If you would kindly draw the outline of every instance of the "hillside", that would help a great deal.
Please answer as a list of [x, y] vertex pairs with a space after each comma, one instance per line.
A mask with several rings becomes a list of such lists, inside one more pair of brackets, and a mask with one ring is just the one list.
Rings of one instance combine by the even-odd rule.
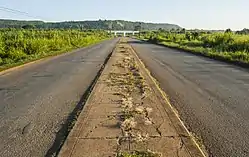
[[157, 30], [160, 28], [168, 30], [182, 28], [179, 26], [174, 24], [160, 23], [153, 23], [135, 22], [120, 20], [108, 20], [88, 21], [77, 21], [57, 22], [53, 22], [33, 21], [26, 21], [12, 20], [8, 20], [0, 19], [0, 28], [30, 28], [28, 27], [44, 29], [63, 28], [70, 28], [91, 29], [103, 29], [108, 30], [106, 29], [119, 30], [133, 30], [137, 27], [138, 29], [141, 24], [141, 30]]

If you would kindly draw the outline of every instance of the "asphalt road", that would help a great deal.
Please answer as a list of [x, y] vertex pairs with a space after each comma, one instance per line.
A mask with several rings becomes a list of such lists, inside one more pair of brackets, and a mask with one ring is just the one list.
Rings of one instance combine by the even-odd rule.
[[78, 50], [72, 53], [49, 59], [24, 67], [4, 75], [0, 75], [0, 156], [7, 157], [34, 157], [45, 156], [47, 152], [53, 144], [57, 133], [69, 115], [74, 109], [79, 102], [82, 96], [96, 76], [108, 55], [114, 47], [118, 39], [106, 41], [99, 44]]
[[172, 104], [177, 110], [180, 116], [190, 131], [194, 133], [197, 137], [202, 139], [204, 144], [209, 152], [210, 156], [221, 157], [249, 157], [249, 72], [248, 70], [224, 63], [193, 55], [185, 52], [143, 42], [134, 40], [129, 41], [147, 67], [158, 81], [161, 87], [168, 95]]

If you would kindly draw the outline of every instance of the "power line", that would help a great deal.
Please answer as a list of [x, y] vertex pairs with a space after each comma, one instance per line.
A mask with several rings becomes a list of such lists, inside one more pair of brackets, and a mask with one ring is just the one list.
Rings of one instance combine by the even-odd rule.
[[17, 10], [5, 7], [1, 7], [0, 5], [0, 8], [8, 10], [15, 12], [18, 12], [22, 14], [27, 14], [28, 16], [29, 13]]
[[9, 8], [0, 6], [0, 10], [3, 11], [8, 12], [19, 15], [23, 15], [24, 16], [33, 18], [43, 20], [41, 19], [45, 19], [43, 17], [30, 15], [29, 13], [21, 11], [14, 9]]
[[[19, 15], [21, 14], [17, 14], [19, 13], [13, 11], [7, 10], [0, 8], [1, 11], [3, 11], [15, 14]], [[38, 18], [33, 16], [28, 15], [24, 15], [24, 16], [34, 18]], [[22, 13], [21, 15], [23, 15]]]

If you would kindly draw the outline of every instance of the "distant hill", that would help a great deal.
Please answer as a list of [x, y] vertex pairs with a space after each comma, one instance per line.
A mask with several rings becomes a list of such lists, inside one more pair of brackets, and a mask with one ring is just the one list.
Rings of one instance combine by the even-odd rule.
[[53, 22], [33, 21], [28, 21], [12, 20], [0, 19], [0, 28], [37, 28], [41, 29], [68, 28], [92, 29], [103, 29], [108, 30], [106, 29], [119, 30], [132, 30], [136, 29], [147, 30], [157, 30], [160, 28], [168, 30], [182, 28], [179, 26], [174, 24], [160, 23], [153, 23], [135, 22], [120, 20], [108, 20], [88, 21], [77, 21], [57, 22]]

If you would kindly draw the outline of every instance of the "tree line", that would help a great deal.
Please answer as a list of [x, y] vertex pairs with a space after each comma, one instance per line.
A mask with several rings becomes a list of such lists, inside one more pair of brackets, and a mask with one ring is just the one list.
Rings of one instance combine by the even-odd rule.
[[120, 20], [107, 20], [87, 21], [75, 21], [57, 22], [53, 22], [33, 21], [28, 21], [8, 20], [0, 20], [0, 28], [19, 28], [30, 29], [34, 28], [39, 29], [92, 29], [113, 30], [132, 30], [136, 29], [151, 30], [158, 30], [159, 28], [167, 30], [181, 28], [180, 26], [172, 24], [166, 24], [168, 23], [162, 24], [147, 23], [141, 22], [135, 22]]

